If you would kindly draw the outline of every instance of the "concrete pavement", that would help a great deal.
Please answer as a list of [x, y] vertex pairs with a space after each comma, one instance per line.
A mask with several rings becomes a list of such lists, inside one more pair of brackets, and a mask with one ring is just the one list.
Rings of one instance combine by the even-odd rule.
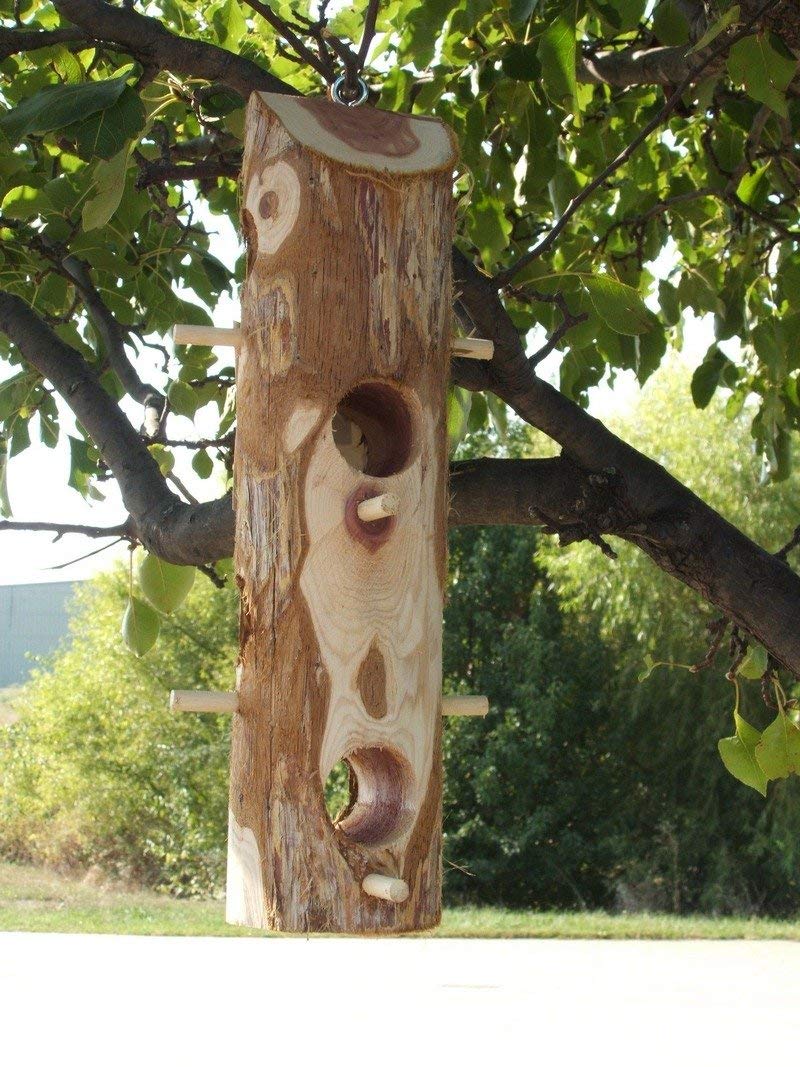
[[0, 933], [0, 1063], [22, 1067], [49, 1065], [180, 1067], [215, 1065], [323, 1063], [327, 1066], [390, 1067], [397, 1065], [526, 1063], [645, 1065], [747, 1065], [796, 1052], [797, 1016], [800, 999], [800, 944], [781, 942], [675, 942], [176, 938]]

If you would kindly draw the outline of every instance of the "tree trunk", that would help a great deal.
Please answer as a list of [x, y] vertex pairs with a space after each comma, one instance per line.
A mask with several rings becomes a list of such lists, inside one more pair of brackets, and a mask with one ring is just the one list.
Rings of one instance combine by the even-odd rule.
[[[431, 927], [439, 920], [441, 887], [441, 623], [446, 562], [446, 453], [445, 396], [450, 338], [453, 138], [435, 121], [311, 100], [254, 93], [248, 106], [242, 192], [249, 269], [242, 296], [242, 344], [237, 357], [238, 420], [235, 465], [236, 569], [241, 595], [239, 702], [232, 738], [227, 918], [232, 923], [290, 931], [393, 932]], [[351, 803], [334, 823], [326, 813], [323, 789], [330, 770], [343, 758], [350, 765]], [[400, 904], [370, 895], [361, 885], [370, 873], [402, 879], [411, 892]], [[358, 504], [385, 492], [398, 498], [397, 514], [368, 522], [358, 516]], [[371, 878], [367, 887], [391, 884]]]

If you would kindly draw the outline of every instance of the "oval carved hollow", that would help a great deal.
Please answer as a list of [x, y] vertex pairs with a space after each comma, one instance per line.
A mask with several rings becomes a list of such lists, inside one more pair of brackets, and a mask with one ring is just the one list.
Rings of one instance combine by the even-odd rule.
[[408, 402], [399, 389], [386, 382], [374, 381], [360, 384], [350, 391], [337, 406], [333, 424], [333, 436], [335, 444], [349, 465], [369, 476], [376, 477], [387, 477], [403, 471], [415, 456], [417, 442], [416, 421]]
[[378, 720], [385, 718], [388, 709], [386, 687], [386, 669], [383, 655], [374, 641], [359, 669], [357, 682], [359, 692], [367, 714], [372, 718]]
[[413, 771], [407, 759], [398, 752], [386, 747], [363, 747], [349, 753], [344, 759], [353, 772], [350, 779], [351, 797], [345, 813], [336, 824], [336, 829], [350, 840], [368, 846], [386, 846], [403, 833], [413, 821], [414, 813], [408, 799], [413, 781]]

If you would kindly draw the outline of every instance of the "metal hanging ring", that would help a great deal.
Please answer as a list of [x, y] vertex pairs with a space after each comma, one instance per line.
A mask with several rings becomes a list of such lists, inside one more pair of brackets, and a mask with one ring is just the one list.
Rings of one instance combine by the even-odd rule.
[[356, 107], [362, 105], [367, 99], [369, 94], [369, 90], [365, 81], [360, 77], [356, 78], [358, 87], [356, 95], [349, 99], [342, 94], [348, 80], [346, 75], [340, 75], [332, 84], [330, 90], [331, 99], [336, 103], [350, 107]]

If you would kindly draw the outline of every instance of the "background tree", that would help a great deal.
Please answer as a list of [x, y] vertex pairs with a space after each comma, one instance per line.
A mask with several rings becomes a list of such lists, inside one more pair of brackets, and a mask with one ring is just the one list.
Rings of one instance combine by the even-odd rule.
[[[350, 83], [363, 68], [378, 106], [436, 114], [453, 124], [462, 146], [454, 310], [463, 328], [494, 340], [496, 357], [487, 366], [454, 361], [453, 382], [488, 399], [476, 403], [472, 421], [503, 402], [562, 448], [558, 457], [513, 461], [478, 458], [454, 469], [452, 519], [455, 524], [523, 522], [602, 545], [609, 534], [627, 541], [709, 601], [737, 628], [739, 657], [753, 638], [769, 650], [773, 664], [800, 673], [800, 580], [786, 562], [750, 540], [657, 464], [629, 446], [584, 410], [588, 388], [626, 368], [644, 382], [681, 335], [683, 310], [714, 314], [717, 337], [692, 378], [693, 401], [702, 408], [720, 386], [752, 416], [752, 432], [767, 479], [787, 476], [800, 409], [796, 143], [798, 116], [795, 77], [800, 46], [800, 20], [791, 0], [705, 3], [700, 0], [540, 0], [355, 3], [329, 19], [326, 7], [227, 0], [201, 4], [161, 0], [146, 9], [94, 0], [4, 1], [0, 40], [6, 111], [0, 118], [2, 160], [0, 333], [11, 372], [0, 393], [3, 451], [13, 461], [35, 432], [54, 445], [68, 406], [73, 486], [91, 496], [109, 476], [117, 480], [128, 515], [113, 531], [176, 563], [207, 565], [230, 554], [233, 528], [229, 497], [200, 504], [186, 499], [175, 479], [171, 413], [192, 416], [202, 405], [217, 404], [218, 427], [207, 442], [191, 442], [199, 475], [229, 469], [234, 437], [232, 369], [201, 348], [173, 354], [162, 340], [175, 321], [206, 322], [219, 298], [237, 281], [211, 253], [200, 210], [234, 217], [244, 100], [252, 90], [317, 93], [342, 70]], [[560, 389], [537, 376], [537, 366], [553, 351], [560, 356]], [[455, 393], [454, 423], [465, 396]]]

